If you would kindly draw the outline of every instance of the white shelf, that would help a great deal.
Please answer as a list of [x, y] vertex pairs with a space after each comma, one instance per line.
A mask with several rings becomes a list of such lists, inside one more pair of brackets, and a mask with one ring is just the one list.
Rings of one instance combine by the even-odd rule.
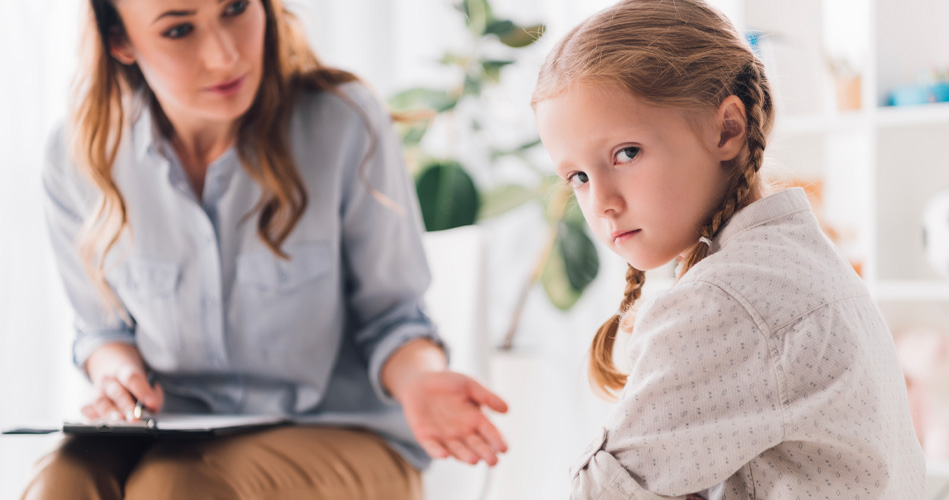
[[882, 107], [875, 111], [848, 111], [835, 114], [803, 116], [778, 116], [776, 124], [776, 133], [789, 135], [818, 134], [865, 129], [875, 126], [883, 128], [894, 127], [949, 124], [949, 103], [934, 103], [908, 106]]
[[944, 301], [949, 302], [949, 280], [944, 282], [936, 281], [932, 282], [918, 281], [882, 281], [871, 288], [874, 297], [882, 301], [900, 301], [931, 302]]
[[882, 127], [891, 127], [925, 125], [949, 124], [949, 103], [934, 103], [909, 106], [887, 107], [883, 107], [879, 109], [876, 115], [876, 123]]
[[873, 125], [873, 120], [871, 114], [865, 111], [846, 111], [834, 114], [805, 116], [783, 115], [778, 115], [776, 119], [776, 126], [775, 133], [780, 134], [796, 135], [848, 131], [854, 131], [862, 128], [867, 129]]

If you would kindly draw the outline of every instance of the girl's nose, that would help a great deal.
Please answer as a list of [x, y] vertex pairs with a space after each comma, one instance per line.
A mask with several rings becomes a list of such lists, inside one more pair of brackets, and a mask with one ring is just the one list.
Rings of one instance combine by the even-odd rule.
[[592, 213], [598, 216], [604, 216], [621, 212], [624, 208], [624, 201], [620, 192], [616, 187], [613, 182], [600, 180], [600, 182], [596, 182], [590, 179], [590, 201]]

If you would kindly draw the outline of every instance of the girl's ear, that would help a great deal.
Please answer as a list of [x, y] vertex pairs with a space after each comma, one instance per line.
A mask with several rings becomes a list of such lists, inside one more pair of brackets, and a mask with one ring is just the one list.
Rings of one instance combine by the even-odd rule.
[[719, 132], [718, 143], [715, 149], [720, 161], [729, 161], [737, 157], [746, 145], [747, 139], [746, 133], [747, 125], [747, 117], [745, 107], [740, 98], [734, 95], [730, 95], [722, 103], [716, 113], [715, 123]]
[[109, 46], [110, 54], [121, 63], [125, 65], [131, 65], [136, 61], [134, 52], [127, 38], [124, 34], [114, 33], [110, 38]]

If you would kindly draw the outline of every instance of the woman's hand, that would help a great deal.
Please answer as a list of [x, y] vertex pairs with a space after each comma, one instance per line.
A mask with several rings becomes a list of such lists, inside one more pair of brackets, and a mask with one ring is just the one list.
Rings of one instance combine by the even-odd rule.
[[506, 403], [475, 380], [465, 375], [447, 370], [445, 355], [441, 348], [430, 340], [416, 339], [397, 349], [383, 367], [381, 378], [384, 386], [402, 405], [408, 423], [418, 441], [428, 454], [436, 459], [451, 456], [473, 465], [482, 460], [492, 466], [498, 462], [497, 455], [508, 450], [503, 437], [480, 409], [485, 406], [502, 413], [507, 411]]
[[502, 413], [507, 411], [506, 403], [475, 380], [463, 374], [447, 371], [422, 372], [403, 386], [397, 398], [402, 404], [407, 421], [415, 436], [429, 455], [436, 458], [444, 458], [451, 456], [473, 465], [483, 459], [490, 467], [498, 463], [497, 455], [507, 451], [507, 445], [499, 432], [482, 411], [480, 407], [485, 406]]
[[156, 412], [163, 406], [164, 396], [160, 386], [151, 387], [148, 382], [144, 362], [135, 346], [124, 343], [110, 343], [102, 346], [92, 353], [86, 363], [86, 370], [95, 388], [95, 395], [92, 402], [82, 408], [83, 415], [90, 420], [105, 419], [135, 421], [134, 410], [137, 401], [141, 401], [149, 411]]

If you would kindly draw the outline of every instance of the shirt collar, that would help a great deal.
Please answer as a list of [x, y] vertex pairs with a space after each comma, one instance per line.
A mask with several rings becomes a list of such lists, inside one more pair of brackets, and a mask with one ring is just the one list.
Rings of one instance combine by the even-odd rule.
[[138, 115], [132, 126], [132, 134], [134, 145], [134, 150], [138, 161], [144, 160], [148, 154], [152, 154], [161, 153], [166, 145], [164, 140], [155, 124], [150, 108], [147, 104], [138, 99]]
[[811, 209], [804, 188], [796, 187], [783, 190], [765, 197], [738, 211], [714, 239], [712, 247], [713, 251], [722, 246], [734, 236], [746, 230], [792, 214]]

